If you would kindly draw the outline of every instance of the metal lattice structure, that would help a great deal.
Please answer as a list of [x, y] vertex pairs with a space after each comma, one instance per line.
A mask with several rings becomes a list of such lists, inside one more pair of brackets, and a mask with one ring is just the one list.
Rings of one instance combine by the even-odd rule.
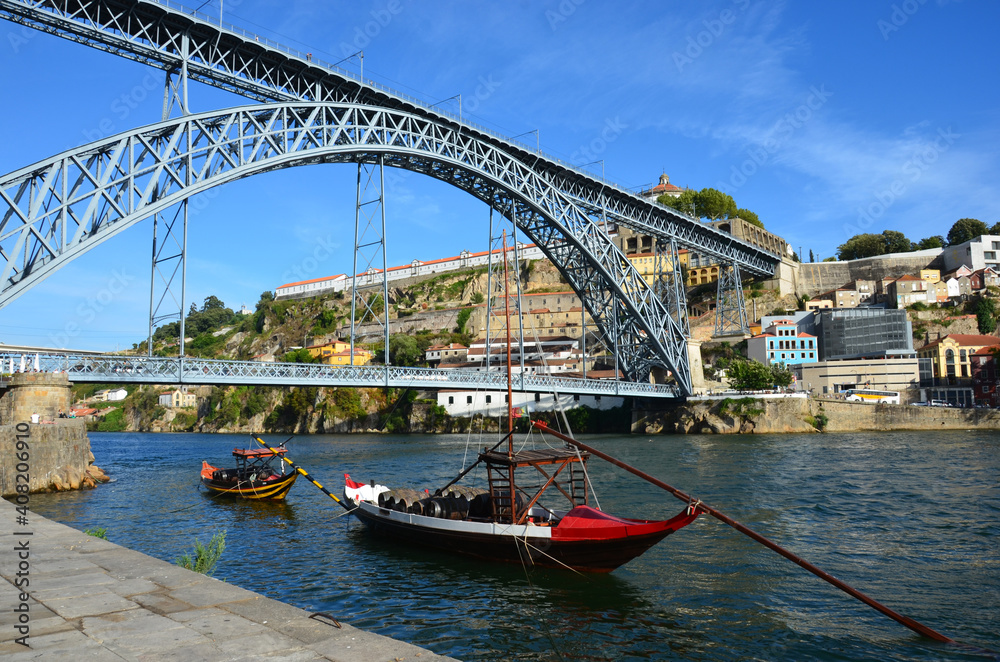
[[[86, 354], [38, 354], [0, 353], [0, 364], [19, 366], [23, 359], [26, 365], [33, 366], [36, 360], [42, 372], [64, 372], [72, 382], [208, 385], [260, 385], [277, 386], [376, 387], [478, 390], [502, 390], [506, 388], [507, 374], [499, 371], [445, 370], [392, 366], [337, 366], [314, 364], [216, 360], [208, 359], [94, 355]], [[682, 394], [676, 385], [637, 382], [603, 381], [545, 375], [526, 374], [518, 390], [529, 392], [664, 398], [676, 398]]]
[[738, 265], [732, 264], [721, 264], [719, 271], [719, 276], [717, 284], [717, 297], [716, 320], [714, 336], [749, 335], [749, 329], [743, 295], [743, 286]]
[[303, 164], [384, 160], [385, 164], [420, 172], [455, 185], [498, 209], [510, 209], [518, 228], [559, 267], [601, 328], [615, 330], [623, 373], [633, 380], [643, 380], [655, 364], [672, 371], [683, 386], [689, 382], [681, 330], [640, 275], [611, 240], [603, 226], [549, 180], [493, 146], [463, 135], [444, 123], [402, 112], [350, 104], [264, 104], [225, 112], [190, 115], [93, 143], [0, 179], [0, 254], [6, 261], [0, 279], [0, 305], [7, 302], [67, 262], [137, 222], [216, 185], [258, 173]]
[[613, 223], [685, 246], [756, 275], [770, 275], [778, 257], [528, 147], [416, 100], [253, 36], [159, 2], [115, 0], [0, 0], [1, 17], [167, 71], [163, 116], [173, 107], [187, 112], [187, 80], [197, 80], [260, 101], [280, 102], [172, 119], [75, 149], [0, 178], [0, 307], [66, 263], [133, 224], [209, 188], [261, 172], [308, 163], [376, 163], [412, 170], [449, 182], [501, 210], [508, 210], [516, 226], [558, 266], [605, 336], [616, 338], [618, 365], [629, 379], [644, 382], [655, 365], [670, 370], [683, 393], [691, 392], [683, 327], [611, 241], [605, 229]]

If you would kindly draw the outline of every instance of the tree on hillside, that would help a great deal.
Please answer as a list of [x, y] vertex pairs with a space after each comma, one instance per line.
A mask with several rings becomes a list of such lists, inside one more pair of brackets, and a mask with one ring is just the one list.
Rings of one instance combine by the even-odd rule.
[[984, 234], [989, 234], [989, 228], [981, 220], [970, 218], [962, 218], [955, 223], [949, 231], [947, 237], [949, 245], [958, 245]]
[[885, 250], [885, 241], [882, 235], [867, 233], [852, 236], [843, 244], [838, 247], [837, 252], [840, 260], [852, 260], [884, 254]]
[[737, 216], [738, 208], [733, 198], [727, 194], [712, 188], [706, 188], [696, 192], [690, 189], [683, 191], [681, 195], [677, 197], [665, 195], [659, 197], [658, 202], [681, 212], [701, 218], [708, 218], [714, 220], [729, 218]]
[[689, 189], [685, 189], [680, 196], [662, 195], [657, 199], [659, 203], [683, 213], [693, 216], [696, 214], [696, 199], [697, 193], [693, 190]]
[[743, 208], [736, 209], [736, 216], [754, 225], [763, 229], [764, 225], [759, 219], [758, 215], [750, 210]]
[[394, 334], [390, 336], [389, 347], [389, 351], [392, 364], [398, 366], [415, 366], [422, 361], [423, 355], [415, 338], [406, 334]]
[[917, 250], [922, 250], [938, 248], [942, 248], [946, 246], [946, 241], [944, 237], [940, 235], [936, 235], [919, 240], [921, 241], [917, 243]]
[[982, 298], [978, 304], [976, 310], [976, 314], [978, 327], [980, 334], [991, 334], [997, 329], [997, 312], [996, 305], [993, 299], [987, 298]]
[[846, 242], [838, 248], [838, 256], [840, 260], [851, 260], [891, 253], [906, 252], [913, 250], [915, 245], [900, 232], [887, 230], [879, 234], [866, 233], [853, 236]]
[[700, 216], [714, 220], [716, 220], [733, 217], [737, 215], [737, 206], [733, 198], [727, 194], [712, 188], [705, 188], [698, 192], [697, 197], [697, 211]]
[[914, 250], [915, 246], [910, 240], [906, 238], [904, 234], [898, 231], [886, 230], [882, 234], [885, 244], [886, 253], [894, 253], [909, 252]]
[[773, 376], [771, 369], [767, 366], [755, 360], [748, 360], [740, 359], [732, 361], [727, 372], [730, 385], [737, 390], [762, 390], [772, 387]]

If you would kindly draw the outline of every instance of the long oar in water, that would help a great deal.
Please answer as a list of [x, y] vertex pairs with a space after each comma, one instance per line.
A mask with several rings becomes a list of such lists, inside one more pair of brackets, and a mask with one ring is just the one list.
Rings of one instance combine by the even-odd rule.
[[534, 421], [535, 427], [578, 448], [621, 468], [669, 492], [678, 498], [709, 514], [776, 552], [817, 576], [908, 628], [926, 637], [942, 642], [957, 643], [950, 638], [910, 618], [896, 612], [822, 570], [742, 524], [730, 518], [726, 515], [660, 480], [585, 444], [551, 429], [543, 421]]
[[[327, 490], [325, 487], [315, 480], [303, 469], [286, 456], [280, 457], [297, 471], [300, 474], [349, 512], [354, 509]], [[262, 440], [258, 437], [253, 437], [257, 442], [272, 452], [276, 456], [280, 456], [279, 451], [269, 446]]]

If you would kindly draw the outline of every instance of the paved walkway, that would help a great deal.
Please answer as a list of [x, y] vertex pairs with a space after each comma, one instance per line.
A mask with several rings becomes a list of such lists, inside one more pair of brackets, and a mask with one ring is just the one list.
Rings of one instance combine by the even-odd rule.
[[[232, 660], [371, 662], [438, 662], [452, 660], [409, 644], [359, 630], [343, 623], [341, 629], [310, 616], [308, 612], [105, 541], [29, 512], [27, 526], [18, 525], [14, 504], [0, 498], [0, 617], [0, 657], [6, 662], [26, 660], [158, 661], [209, 662]], [[22, 560], [14, 547], [27, 543], [29, 648], [17, 643], [19, 622], [20, 590], [14, 587]]]

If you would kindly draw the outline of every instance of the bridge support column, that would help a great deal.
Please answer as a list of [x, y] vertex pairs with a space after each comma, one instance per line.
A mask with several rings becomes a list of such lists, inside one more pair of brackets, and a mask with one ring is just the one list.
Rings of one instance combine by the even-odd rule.
[[[350, 352], [350, 364], [355, 366], [355, 351], [356, 333], [359, 326], [370, 320], [380, 326], [384, 340], [384, 360], [387, 367], [390, 363], [389, 352], [390, 326], [388, 297], [386, 243], [386, 223], [384, 189], [384, 157], [380, 154], [376, 163], [358, 162], [354, 257], [353, 261]], [[358, 266], [363, 270], [362, 283], [370, 285], [377, 283], [376, 274], [380, 274], [381, 286], [379, 295], [363, 296], [358, 290]], [[382, 299], [382, 311], [378, 311], [377, 298]], [[360, 319], [358, 315], [358, 304], [360, 300], [361, 306]]]
[[714, 337], [731, 336], [745, 336], [749, 334], [749, 329], [743, 295], [742, 282], [738, 265], [734, 263], [720, 265], [717, 293], [716, 321], [714, 333]]
[[[159, 214], [153, 215], [153, 229], [150, 302], [147, 355], [153, 357], [153, 334], [156, 327], [163, 322], [177, 318], [179, 322], [179, 356], [184, 356], [185, 348], [186, 263], [188, 216], [188, 200], [184, 199], [180, 204], [169, 222], [162, 222]], [[163, 289], [158, 300], [157, 293], [158, 280]], [[161, 224], [163, 228], [162, 237], [157, 235]], [[179, 288], [175, 284], [176, 279], [180, 281]], [[181, 228], [175, 228], [180, 220]], [[176, 309], [171, 306], [171, 301]]]

